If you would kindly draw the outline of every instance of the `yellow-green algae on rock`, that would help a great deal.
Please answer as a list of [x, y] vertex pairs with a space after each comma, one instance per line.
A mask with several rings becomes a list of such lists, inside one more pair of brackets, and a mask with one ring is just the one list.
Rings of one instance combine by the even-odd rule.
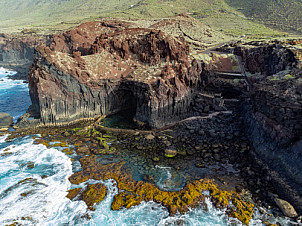
[[96, 156], [92, 155], [83, 157], [79, 160], [82, 166], [82, 170], [73, 174], [69, 179], [72, 184], [79, 184], [88, 180], [88, 179], [103, 180], [112, 179], [116, 180], [120, 192], [115, 196], [111, 206], [112, 210], [118, 210], [124, 207], [127, 208], [138, 205], [143, 201], [154, 201], [159, 203], [168, 208], [171, 215], [178, 213], [176, 212], [184, 213], [188, 211], [189, 209], [197, 207], [202, 201], [205, 205], [204, 201], [205, 197], [202, 193], [204, 191], [210, 191], [212, 201], [217, 208], [227, 208], [227, 212], [229, 216], [237, 218], [244, 224], [248, 225], [253, 213], [254, 204], [246, 202], [235, 192], [229, 192], [218, 189], [213, 180], [208, 180], [204, 179], [188, 182], [182, 190], [173, 192], [171, 191], [162, 191], [155, 185], [148, 182], [136, 181], [133, 179], [131, 174], [126, 173], [123, 169], [125, 162], [120, 162], [103, 165], [98, 162]]
[[76, 188], [68, 191], [68, 193], [67, 197], [72, 200], [73, 199], [79, 195], [80, 195], [80, 199], [84, 201], [88, 207], [89, 209], [94, 210], [93, 205], [96, 204], [97, 204], [104, 200], [107, 194], [107, 190], [106, 186], [101, 183], [96, 183], [98, 184], [92, 184], [87, 186], [87, 187], [83, 192], [81, 188]]

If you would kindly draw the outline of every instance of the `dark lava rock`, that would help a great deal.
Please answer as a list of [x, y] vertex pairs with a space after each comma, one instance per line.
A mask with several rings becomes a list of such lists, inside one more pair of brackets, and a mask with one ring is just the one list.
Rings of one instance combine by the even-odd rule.
[[190, 156], [196, 154], [196, 150], [192, 149], [188, 149], [186, 152], [188, 156], [189, 155]]
[[220, 155], [216, 154], [214, 154], [214, 158], [216, 161], [220, 161], [221, 157], [220, 159]]
[[5, 113], [0, 113], [0, 131], [3, 130], [7, 130], [13, 123], [13, 119], [9, 114]]
[[170, 149], [166, 149], [165, 152], [165, 157], [172, 158], [176, 156], [177, 154], [177, 150], [172, 148], [168, 148]]
[[205, 168], [206, 167], [204, 163], [200, 162], [198, 162], [198, 164], [197, 162], [195, 166], [198, 168]]
[[[189, 45], [184, 38], [179, 38], [163, 31], [157, 25], [157, 29], [151, 28], [143, 28], [133, 23], [131, 27], [128, 23], [113, 19], [111, 20], [84, 23], [74, 30], [67, 31], [63, 34], [54, 35], [49, 45], [41, 45], [36, 48], [34, 63], [28, 75], [30, 94], [32, 101], [31, 112], [37, 112], [39, 124], [48, 125], [66, 124], [82, 119], [92, 119], [101, 115], [107, 115], [129, 109], [135, 113], [135, 119], [154, 128], [161, 127], [191, 116], [191, 105], [192, 93], [199, 90], [198, 86], [202, 73], [207, 74], [207, 66], [192, 58]], [[52, 111], [48, 106], [54, 106]]]

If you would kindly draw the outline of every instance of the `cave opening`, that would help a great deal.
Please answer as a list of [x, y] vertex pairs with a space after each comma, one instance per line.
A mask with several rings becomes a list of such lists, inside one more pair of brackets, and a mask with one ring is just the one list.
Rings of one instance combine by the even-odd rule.
[[112, 107], [112, 113], [102, 120], [102, 124], [107, 127], [113, 128], [126, 129], [138, 129], [142, 130], [149, 129], [149, 126], [146, 124], [138, 121], [136, 118], [138, 102], [138, 98], [134, 93], [133, 91], [129, 89], [129, 85], [128, 87], [124, 86], [120, 86], [120, 87], [115, 93], [115, 102], [113, 106]]

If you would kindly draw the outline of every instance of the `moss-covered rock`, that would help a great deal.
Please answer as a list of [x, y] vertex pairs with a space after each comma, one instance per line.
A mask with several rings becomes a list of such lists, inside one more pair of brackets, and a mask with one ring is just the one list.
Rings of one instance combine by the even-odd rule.
[[[176, 212], [184, 213], [188, 211], [189, 209], [197, 207], [202, 201], [205, 205], [203, 191], [210, 191], [212, 201], [213, 201], [217, 208], [227, 208], [230, 216], [235, 217], [245, 224], [249, 224], [253, 211], [253, 204], [245, 201], [235, 192], [228, 192], [219, 189], [213, 180], [197, 180], [188, 182], [182, 190], [173, 192], [169, 191], [161, 191], [157, 186], [152, 183], [141, 181], [135, 181], [132, 177], [132, 175], [127, 173], [123, 168], [125, 162], [120, 162], [103, 165], [98, 162], [95, 155], [82, 157], [80, 161], [83, 170], [75, 173], [69, 178], [70, 182], [74, 184], [78, 184], [88, 180], [89, 179], [102, 180], [113, 179], [117, 181], [117, 186], [121, 192], [115, 196], [111, 206], [112, 210], [118, 210], [122, 208], [129, 208], [138, 205], [143, 201], [154, 201], [168, 208], [171, 215], [178, 213]], [[95, 189], [93, 186], [88, 189], [91, 190]], [[93, 198], [90, 200], [99, 200]], [[229, 205], [231, 201], [233, 205]], [[92, 194], [94, 192], [87, 192]]]
[[92, 207], [95, 204], [97, 204], [104, 200], [107, 194], [107, 190], [106, 186], [100, 183], [96, 183], [98, 184], [92, 184], [87, 186], [87, 187], [82, 194], [82, 200], [86, 203], [88, 207]]

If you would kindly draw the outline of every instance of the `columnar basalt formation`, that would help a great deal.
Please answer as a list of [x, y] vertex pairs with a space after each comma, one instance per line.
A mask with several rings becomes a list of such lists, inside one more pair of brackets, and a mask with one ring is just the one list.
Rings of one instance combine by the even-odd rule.
[[252, 157], [266, 170], [267, 174], [263, 176], [264, 180], [275, 189], [280, 196], [293, 204], [296, 210], [302, 212], [302, 191], [301, 189], [302, 173], [301, 155], [302, 145], [302, 66], [301, 58], [302, 54], [302, 40], [287, 40], [279, 41], [278, 40], [267, 42], [253, 42], [243, 43], [239, 42], [224, 46], [220, 50], [231, 50], [241, 57], [246, 70], [249, 74], [249, 79], [251, 83], [250, 91], [247, 96], [242, 98], [242, 115], [245, 119], [245, 128], [246, 134], [254, 146], [252, 153]]
[[137, 120], [148, 124], [152, 127], [160, 127], [177, 120], [190, 116], [192, 95], [197, 90], [201, 75], [205, 70], [205, 65], [190, 57], [190, 49], [183, 38], [169, 35], [160, 30], [145, 28], [130, 28], [128, 23], [113, 20], [105, 22], [94, 22], [83, 24], [79, 28], [54, 37], [50, 46], [40, 46], [36, 49], [34, 62], [28, 74], [30, 93], [33, 105], [31, 110], [37, 113], [35, 117], [40, 119], [39, 123], [53, 125], [70, 122], [82, 118], [92, 118], [96, 116], [112, 114], [124, 110], [129, 110]]

